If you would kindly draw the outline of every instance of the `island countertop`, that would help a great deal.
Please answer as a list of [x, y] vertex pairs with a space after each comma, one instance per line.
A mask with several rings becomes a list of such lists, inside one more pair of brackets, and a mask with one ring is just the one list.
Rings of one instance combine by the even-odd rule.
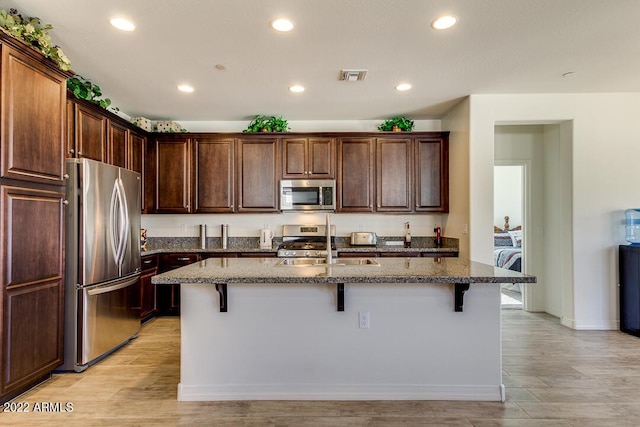
[[152, 284], [206, 283], [224, 283], [229, 284], [252, 283], [277, 284], [378, 283], [392, 284], [419, 283], [535, 283], [536, 277], [460, 258], [375, 258], [380, 266], [357, 266], [353, 265], [339, 266], [278, 266], [283, 258], [209, 258], [178, 269], [163, 273], [152, 277]]

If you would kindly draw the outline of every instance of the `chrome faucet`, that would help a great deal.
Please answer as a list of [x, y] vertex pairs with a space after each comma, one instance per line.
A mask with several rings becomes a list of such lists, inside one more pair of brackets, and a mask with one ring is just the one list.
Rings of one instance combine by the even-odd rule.
[[326, 246], [327, 250], [326, 259], [326, 264], [330, 266], [333, 262], [332, 256], [331, 239], [331, 232], [330, 215], [328, 212], [326, 215]]

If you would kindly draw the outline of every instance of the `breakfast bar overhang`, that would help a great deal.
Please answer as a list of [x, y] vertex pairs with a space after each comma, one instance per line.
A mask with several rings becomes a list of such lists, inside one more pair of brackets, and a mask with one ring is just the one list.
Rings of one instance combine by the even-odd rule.
[[[500, 283], [535, 283], [535, 277], [458, 258], [376, 258], [376, 265], [282, 266], [279, 259], [210, 258], [194, 264], [153, 277], [155, 284], [181, 284], [181, 375], [177, 399], [185, 401], [258, 400], [505, 400], [501, 369]], [[368, 313], [368, 328], [361, 328], [360, 313]]]

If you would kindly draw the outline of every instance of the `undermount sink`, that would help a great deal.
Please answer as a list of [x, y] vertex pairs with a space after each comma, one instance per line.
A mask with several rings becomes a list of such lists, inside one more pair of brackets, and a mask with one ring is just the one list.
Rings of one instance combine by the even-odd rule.
[[[277, 266], [326, 266], [327, 264], [325, 258], [285, 258], [275, 264]], [[334, 258], [330, 266], [381, 266], [378, 262], [371, 258]]]

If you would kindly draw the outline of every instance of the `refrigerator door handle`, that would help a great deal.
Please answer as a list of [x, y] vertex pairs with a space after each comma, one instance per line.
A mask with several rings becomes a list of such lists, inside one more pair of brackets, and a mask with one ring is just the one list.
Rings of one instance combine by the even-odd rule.
[[112, 292], [130, 286], [135, 283], [136, 283], [139, 278], [139, 275], [135, 275], [134, 277], [127, 278], [127, 279], [114, 284], [106, 285], [96, 286], [87, 290], [87, 294], [91, 296]]
[[119, 265], [121, 266], [124, 261], [126, 255], [127, 249], [127, 244], [130, 238], [131, 231], [129, 213], [127, 202], [127, 196], [125, 188], [122, 179], [118, 177], [117, 182], [120, 190], [119, 190], [121, 218], [123, 218], [120, 239], [121, 237], [120, 248], [120, 252]]
[[109, 212], [109, 236], [111, 244], [111, 249], [113, 257], [113, 260], [116, 265], [119, 265], [119, 244], [120, 246], [119, 237], [119, 230], [117, 230], [118, 222], [117, 218], [118, 214], [118, 201], [119, 201], [117, 180], [114, 184], [111, 197]]
[[127, 249], [127, 242], [129, 235], [129, 211], [127, 208], [127, 197], [121, 177], [116, 180], [116, 185], [118, 189], [118, 204], [120, 221], [117, 222], [120, 227], [119, 234], [120, 241], [118, 243], [118, 268], [121, 268]]
[[127, 242], [129, 233], [129, 222], [125, 191], [121, 178], [117, 178], [114, 183], [111, 201], [111, 213], [110, 226], [111, 230], [110, 234], [112, 246], [112, 253], [120, 274], [125, 255]]

